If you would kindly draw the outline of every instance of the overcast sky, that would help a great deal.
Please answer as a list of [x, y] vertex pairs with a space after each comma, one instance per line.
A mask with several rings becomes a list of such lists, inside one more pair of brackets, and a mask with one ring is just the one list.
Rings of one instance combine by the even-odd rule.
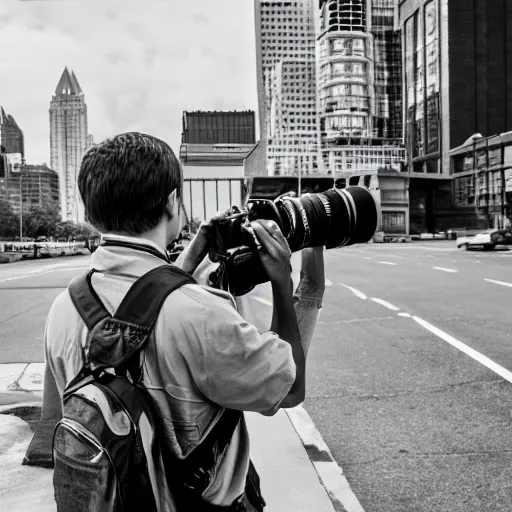
[[0, 103], [8, 114], [12, 114], [25, 134], [26, 161], [30, 164], [49, 162], [49, 102], [65, 66], [74, 71], [83, 90], [88, 108], [89, 131], [97, 142], [116, 133], [133, 130], [143, 131], [165, 139], [178, 153], [181, 134], [181, 118], [183, 110], [256, 110], [257, 102], [253, 0], [0, 0]]

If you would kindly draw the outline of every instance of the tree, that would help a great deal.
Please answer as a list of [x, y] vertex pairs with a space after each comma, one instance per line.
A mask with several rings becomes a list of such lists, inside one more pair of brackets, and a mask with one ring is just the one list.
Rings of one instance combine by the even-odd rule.
[[75, 230], [75, 224], [70, 221], [61, 221], [56, 225], [55, 236], [58, 239], [64, 239], [67, 241], [73, 237]]
[[4, 198], [0, 198], [0, 239], [7, 240], [13, 240], [19, 236], [19, 218], [14, 212], [10, 203]]
[[82, 241], [94, 236], [97, 236], [98, 234], [93, 228], [86, 224], [76, 224], [70, 221], [62, 221], [57, 224], [56, 229], [55, 235], [57, 239], [64, 239], [68, 240], [75, 239]]
[[42, 205], [44, 206], [32, 207], [23, 213], [23, 235], [32, 238], [36, 238], [40, 236], [45, 236], [49, 237], [54, 235], [59, 221], [59, 215], [57, 210], [47, 205]]

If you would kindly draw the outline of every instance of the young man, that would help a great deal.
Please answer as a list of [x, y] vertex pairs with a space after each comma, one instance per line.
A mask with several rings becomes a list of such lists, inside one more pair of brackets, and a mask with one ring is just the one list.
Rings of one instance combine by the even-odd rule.
[[[305, 358], [294, 307], [289, 247], [277, 225], [269, 221], [258, 221], [250, 224], [262, 246], [261, 259], [271, 281], [274, 304], [271, 330], [262, 334], [239, 315], [229, 294], [195, 285], [186, 285], [169, 295], [162, 308], [151, 340], [144, 353], [143, 382], [153, 398], [167, 447], [178, 457], [183, 458], [201, 441], [225, 408], [274, 415], [279, 408], [295, 406], [303, 401], [305, 392]], [[180, 209], [182, 178], [180, 165], [170, 147], [159, 139], [139, 133], [125, 133], [92, 147], [83, 158], [78, 183], [88, 221], [102, 233], [102, 243], [91, 257], [91, 267], [97, 270], [92, 279], [93, 288], [108, 310], [113, 314], [134, 282], [151, 269], [169, 262], [165, 248], [181, 231]], [[66, 290], [55, 300], [48, 317], [44, 336], [47, 362], [60, 395], [83, 366], [82, 348], [86, 340], [87, 331]], [[244, 492], [249, 465], [249, 437], [243, 417], [233, 435], [226, 451], [209, 473], [209, 484], [202, 497], [209, 505], [230, 507]], [[180, 267], [191, 274], [207, 253], [210, 225], [204, 222], [198, 235], [180, 259]], [[256, 510], [245, 499], [242, 510]], [[321, 293], [314, 296], [317, 306], [324, 289], [320, 286]], [[169, 495], [159, 501], [173, 500]]]

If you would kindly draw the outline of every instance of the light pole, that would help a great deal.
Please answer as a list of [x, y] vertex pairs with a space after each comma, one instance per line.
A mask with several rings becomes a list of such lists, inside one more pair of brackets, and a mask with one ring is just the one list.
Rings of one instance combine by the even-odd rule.
[[23, 207], [22, 186], [22, 174], [25, 164], [25, 159], [22, 159], [22, 162], [20, 168], [19, 186], [20, 190], [20, 217], [19, 215], [20, 221], [19, 227], [20, 231], [20, 242], [22, 241], [23, 235]]

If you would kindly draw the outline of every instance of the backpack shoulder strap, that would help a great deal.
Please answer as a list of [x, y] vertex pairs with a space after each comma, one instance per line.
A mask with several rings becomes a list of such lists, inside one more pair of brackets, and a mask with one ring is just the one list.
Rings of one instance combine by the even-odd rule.
[[92, 287], [91, 282], [92, 274], [97, 271], [93, 269], [88, 272], [79, 276], [72, 280], [68, 287], [69, 294], [75, 307], [86, 325], [89, 331], [103, 319], [111, 316]]
[[137, 280], [130, 288], [113, 317], [109, 313], [92, 287], [91, 279], [95, 269], [73, 280], [69, 286], [69, 293], [75, 306], [90, 332], [103, 321], [118, 321], [127, 325], [122, 330], [129, 329], [128, 336], [130, 343], [114, 343], [112, 339], [90, 338], [88, 347], [84, 349], [84, 367], [66, 389], [66, 395], [87, 383], [94, 381], [93, 374], [111, 366], [122, 376], [130, 366], [130, 374], [136, 382], [140, 376], [140, 370], [133, 357], [144, 347], [155, 324], [162, 306], [168, 295], [185, 284], [196, 282], [192, 277], [177, 267], [170, 265], [163, 265], [150, 271]]
[[[184, 285], [196, 282], [193, 277], [177, 267], [170, 265], [163, 265], [151, 270], [138, 279], [131, 287], [121, 303], [114, 316], [116, 319], [150, 329], [153, 328], [163, 303], [169, 294]], [[111, 316], [92, 287], [91, 280], [93, 273], [97, 271], [93, 269], [86, 274], [79, 276], [72, 281], [68, 287], [71, 298], [76, 308], [87, 327], [89, 331], [102, 320]]]
[[121, 303], [114, 316], [116, 319], [150, 329], [154, 328], [156, 322], [160, 311], [163, 304], [168, 295], [185, 284], [191, 284], [196, 283], [195, 279], [184, 271], [173, 265], [163, 265], [149, 271], [134, 283]]

